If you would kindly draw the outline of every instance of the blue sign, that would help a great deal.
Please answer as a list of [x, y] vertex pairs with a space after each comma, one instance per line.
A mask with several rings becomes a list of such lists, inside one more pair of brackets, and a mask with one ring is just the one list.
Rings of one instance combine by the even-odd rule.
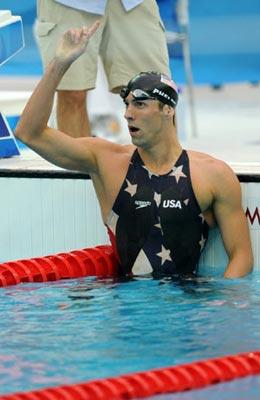
[[10, 128], [6, 119], [3, 114], [0, 113], [0, 158], [6, 158], [20, 155], [20, 152], [18, 146]]
[[8, 60], [12, 57], [24, 47], [24, 42], [23, 27], [21, 17], [17, 16], [12, 16], [8, 10], [0, 10], [0, 65], [4, 64]]

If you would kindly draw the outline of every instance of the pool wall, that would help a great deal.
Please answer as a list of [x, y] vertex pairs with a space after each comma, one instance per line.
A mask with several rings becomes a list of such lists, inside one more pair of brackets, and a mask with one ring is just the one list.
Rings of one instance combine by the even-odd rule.
[[[35, 172], [21, 171], [4, 171], [0, 169], [0, 191], [1, 195], [0, 220], [0, 262], [41, 256], [109, 243], [106, 231], [102, 221], [98, 203], [91, 180], [87, 177], [76, 173], [39, 171]], [[256, 270], [260, 269], [259, 245], [260, 241], [260, 184], [256, 182], [241, 182], [243, 197], [243, 206], [247, 216], [252, 240]], [[215, 269], [224, 267], [228, 259], [218, 229], [213, 229], [210, 234], [209, 240], [201, 261], [201, 268], [208, 267]], [[249, 181], [253, 177], [248, 177]]]
[[[249, 227], [254, 257], [254, 270], [260, 270], [260, 182], [241, 182], [242, 195], [243, 207], [245, 211]], [[228, 259], [223, 244], [219, 230], [217, 228], [210, 231], [209, 239], [205, 250], [201, 258], [201, 267], [208, 266], [206, 267], [220, 268], [226, 265]], [[258, 180], [258, 177], [250, 176], [239, 176], [240, 180]]]
[[93, 246], [100, 244], [104, 244], [108, 242], [107, 234], [103, 225], [98, 205], [91, 180], [80, 179], [8, 177], [1, 176], [0, 181], [0, 191], [1, 195], [0, 202], [0, 262], [24, 258], [28, 258]]

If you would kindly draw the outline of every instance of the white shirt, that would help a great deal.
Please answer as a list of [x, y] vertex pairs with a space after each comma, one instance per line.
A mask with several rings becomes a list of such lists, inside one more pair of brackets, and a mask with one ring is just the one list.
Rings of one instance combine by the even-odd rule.
[[[104, 15], [106, 6], [107, 0], [54, 0], [64, 5], [91, 13], [100, 15]], [[121, 0], [123, 6], [126, 12], [132, 9], [143, 2], [143, 0]]]

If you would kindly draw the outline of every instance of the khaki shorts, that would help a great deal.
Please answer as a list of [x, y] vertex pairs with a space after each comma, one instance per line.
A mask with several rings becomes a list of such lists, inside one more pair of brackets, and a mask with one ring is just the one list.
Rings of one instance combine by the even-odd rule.
[[88, 90], [95, 87], [97, 71], [97, 58], [101, 57], [108, 82], [109, 90], [113, 91], [115, 88], [125, 85], [133, 76], [142, 71], [158, 71], [169, 75], [169, 62], [164, 27], [160, 17], [158, 7], [155, 0], [145, 0], [138, 6], [128, 12], [125, 11], [120, 0], [108, 0], [104, 17], [78, 10], [62, 5], [53, 0], [37, 0], [37, 6], [38, 16], [35, 29], [44, 69], [53, 57], [61, 35], [67, 30], [74, 27], [88, 26], [98, 19], [102, 21], [100, 28], [90, 40], [87, 51], [76, 61], [72, 65], [64, 76], [58, 88], [64, 90]]

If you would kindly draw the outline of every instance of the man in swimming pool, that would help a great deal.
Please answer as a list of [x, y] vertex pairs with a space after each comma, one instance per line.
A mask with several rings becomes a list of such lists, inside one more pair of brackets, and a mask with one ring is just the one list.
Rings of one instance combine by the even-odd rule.
[[47, 126], [56, 88], [65, 72], [76, 59], [85, 52], [89, 40], [100, 24], [97, 22], [89, 28], [71, 29], [64, 34], [55, 56], [32, 95], [21, 117], [15, 133], [17, 137], [47, 160], [63, 168], [85, 172], [91, 176], [100, 205], [104, 222], [107, 226], [111, 241], [120, 263], [123, 274], [132, 275], [151, 273], [157, 276], [195, 273], [201, 253], [206, 243], [209, 228], [218, 224], [229, 259], [224, 276], [230, 278], [243, 277], [252, 270], [253, 259], [248, 227], [241, 203], [240, 185], [234, 173], [225, 163], [208, 155], [192, 151], [185, 151], [178, 141], [174, 119], [178, 96], [176, 86], [171, 79], [161, 74], [152, 72], [141, 73], [131, 80], [121, 94], [126, 106], [125, 116], [133, 144], [125, 145], [115, 144], [100, 138], [73, 138], [57, 130]]

